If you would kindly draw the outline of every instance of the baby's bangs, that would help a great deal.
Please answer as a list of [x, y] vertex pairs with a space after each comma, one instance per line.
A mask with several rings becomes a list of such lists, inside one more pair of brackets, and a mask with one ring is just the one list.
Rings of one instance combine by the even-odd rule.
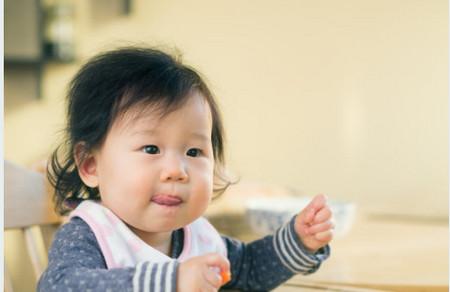
[[161, 118], [183, 106], [195, 90], [199, 90], [200, 79], [193, 72], [182, 68], [174, 67], [161, 72], [156, 78], [154, 75], [149, 78], [144, 77], [137, 82], [133, 81], [130, 86], [126, 87], [121, 96], [116, 101], [112, 110], [112, 122], [117, 118], [121, 118], [125, 116], [134, 118], [139, 117], [144, 113], [151, 112]]

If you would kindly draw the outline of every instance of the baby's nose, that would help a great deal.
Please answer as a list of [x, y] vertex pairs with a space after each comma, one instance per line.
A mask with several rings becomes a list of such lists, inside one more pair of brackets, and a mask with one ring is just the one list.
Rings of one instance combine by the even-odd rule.
[[161, 181], [170, 181], [187, 182], [188, 180], [188, 176], [184, 164], [181, 160], [177, 159], [169, 159], [165, 164], [162, 171], [161, 172]]

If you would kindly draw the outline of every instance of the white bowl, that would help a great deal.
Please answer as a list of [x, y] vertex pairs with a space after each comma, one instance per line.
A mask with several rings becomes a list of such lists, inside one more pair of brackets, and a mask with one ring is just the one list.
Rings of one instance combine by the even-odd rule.
[[[272, 234], [282, 225], [291, 219], [294, 215], [298, 213], [310, 202], [312, 198], [306, 197], [283, 197], [275, 198], [256, 198], [248, 200], [246, 206], [246, 219], [250, 226], [253, 232], [262, 235]], [[345, 235], [351, 228], [355, 215], [355, 204], [348, 202], [329, 201], [328, 203], [333, 213], [335, 225], [335, 235], [340, 236]]]

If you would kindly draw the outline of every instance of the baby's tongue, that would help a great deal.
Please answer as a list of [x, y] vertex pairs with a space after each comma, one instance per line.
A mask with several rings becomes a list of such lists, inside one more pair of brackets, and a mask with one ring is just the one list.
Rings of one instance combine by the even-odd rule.
[[156, 195], [152, 197], [151, 201], [161, 205], [165, 205], [172, 206], [180, 204], [182, 202], [181, 199], [175, 196], [165, 195]]

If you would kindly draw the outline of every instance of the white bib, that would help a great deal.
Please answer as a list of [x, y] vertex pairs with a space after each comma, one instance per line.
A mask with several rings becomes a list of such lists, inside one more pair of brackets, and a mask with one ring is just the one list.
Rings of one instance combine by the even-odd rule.
[[[112, 211], [98, 203], [89, 200], [85, 200], [79, 204], [77, 208], [70, 214], [70, 217], [79, 217], [86, 222], [94, 233], [105, 259], [108, 269], [127, 267], [134, 267], [140, 262], [144, 261], [159, 262], [165, 262], [174, 260], [146, 243], [133, 233]], [[177, 260], [181, 262], [186, 260], [192, 257], [214, 252], [227, 256], [227, 251], [224, 243], [218, 232], [215, 229], [205, 218], [201, 217], [183, 228], [184, 232], [184, 243], [182, 252]]]

